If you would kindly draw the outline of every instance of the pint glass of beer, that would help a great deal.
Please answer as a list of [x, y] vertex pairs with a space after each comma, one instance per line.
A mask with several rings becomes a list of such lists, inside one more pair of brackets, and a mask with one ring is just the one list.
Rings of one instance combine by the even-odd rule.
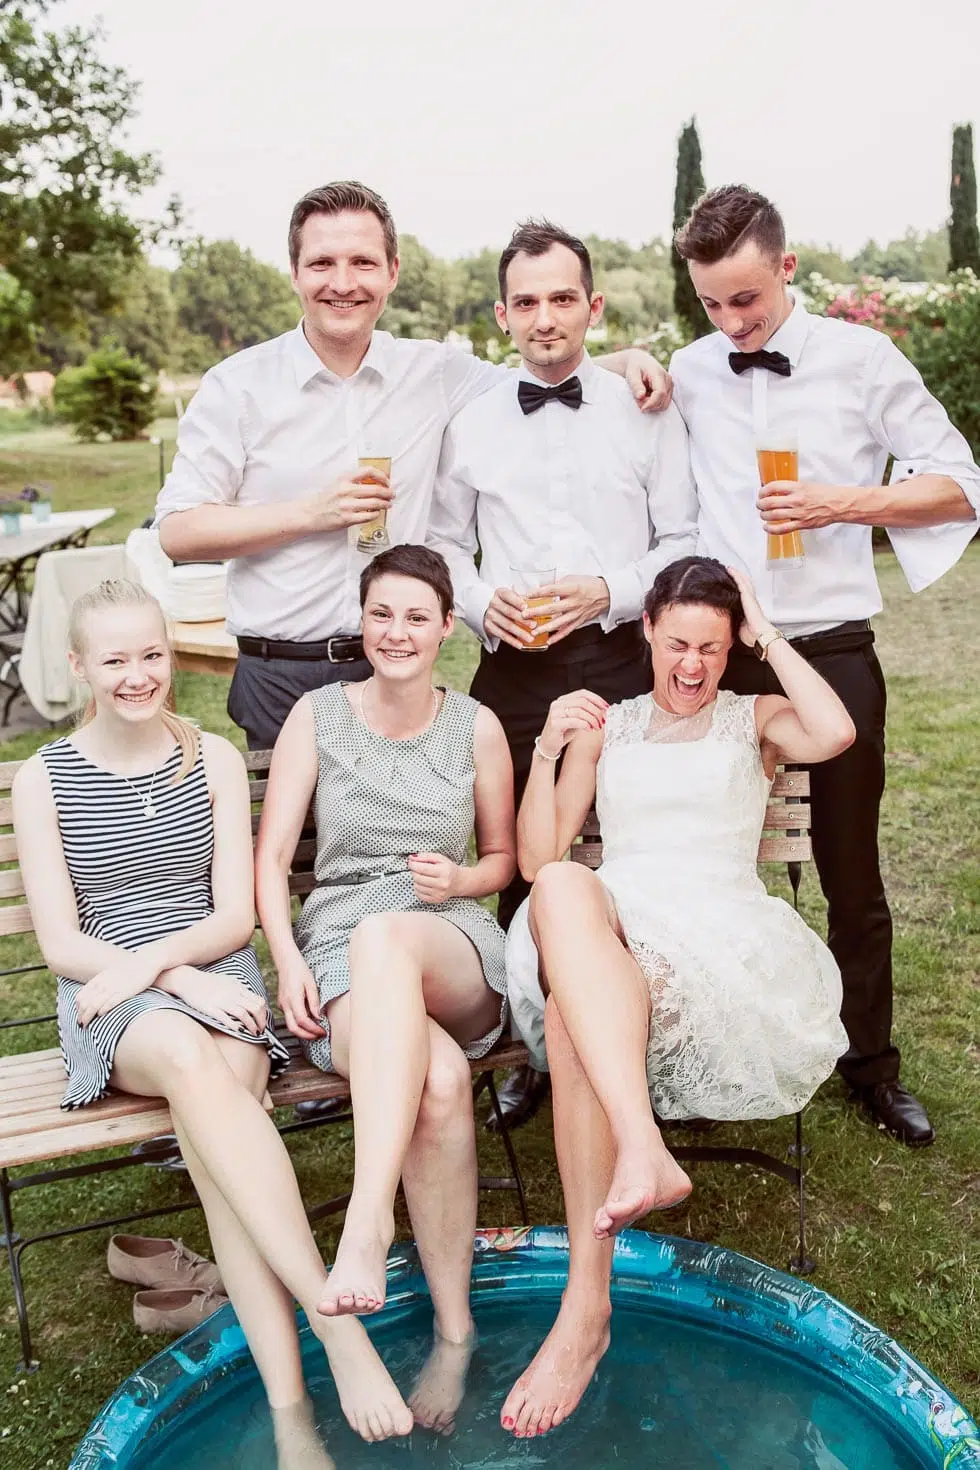
[[[758, 442], [756, 451], [760, 482], [763, 487], [775, 481], [798, 481], [798, 448], [795, 434], [783, 431], [767, 436]], [[804, 550], [800, 531], [777, 534], [767, 533], [767, 567], [771, 569], [800, 568], [804, 563]]]
[[[553, 598], [525, 596], [525, 602], [529, 609], [529, 615], [525, 625], [536, 634], [532, 641], [522, 646], [521, 651], [542, 651], [548, 647], [547, 635], [536, 631], [539, 626], [551, 620], [555, 610], [551, 605]], [[556, 568], [528, 567], [512, 567], [510, 569], [511, 585], [514, 591], [522, 595], [534, 592], [537, 588], [555, 582], [557, 574]]]
[[[378, 515], [356, 527], [356, 547], [362, 553], [370, 555], [387, 548], [390, 544], [386, 526], [387, 510], [382, 510]], [[392, 461], [391, 457], [372, 453], [362, 453], [358, 459], [358, 471], [373, 469], [380, 471], [390, 479]]]

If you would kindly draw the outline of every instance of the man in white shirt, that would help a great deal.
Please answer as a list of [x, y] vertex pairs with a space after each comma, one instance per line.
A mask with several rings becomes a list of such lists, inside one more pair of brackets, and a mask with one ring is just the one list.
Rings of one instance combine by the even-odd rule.
[[[514, 762], [516, 799], [520, 800], [551, 700], [584, 686], [613, 702], [651, 689], [650, 663], [640, 621], [643, 597], [663, 564], [694, 550], [697, 508], [683, 423], [673, 406], [656, 415], [637, 415], [625, 384], [597, 369], [584, 350], [586, 330], [600, 321], [604, 298], [594, 290], [590, 256], [583, 242], [550, 224], [529, 223], [518, 228], [500, 260], [497, 320], [520, 352], [523, 363], [455, 417], [445, 435], [433, 504], [429, 542], [448, 559], [459, 612], [484, 645], [470, 693], [495, 711], [504, 726]], [[528, 650], [533, 632], [522, 614], [528, 589], [515, 589], [513, 568], [543, 568], [553, 575], [535, 590], [551, 614], [536, 635], [547, 635], [546, 648]], [[529, 887], [519, 878], [501, 895], [498, 915], [505, 928]], [[517, 1103], [517, 1121], [531, 1114]]]
[[[359, 577], [366, 560], [353, 531], [385, 510], [391, 542], [423, 541], [442, 433], [452, 415], [495, 383], [504, 370], [441, 343], [400, 339], [373, 329], [398, 278], [397, 234], [390, 212], [380, 196], [356, 182], [337, 182], [312, 191], [295, 205], [289, 227], [290, 272], [304, 312], [297, 329], [226, 359], [207, 373], [179, 427], [177, 457], [156, 506], [162, 546], [175, 561], [231, 558], [228, 581], [228, 627], [237, 636], [240, 653], [229, 696], [229, 714], [245, 730], [251, 748], [271, 747], [296, 698], [330, 681], [363, 679], [370, 673], [360, 641]], [[604, 360], [614, 373], [625, 374], [644, 408], [662, 408], [670, 397], [669, 379], [648, 354], [625, 353]], [[391, 475], [356, 467], [359, 456], [391, 458]]]
[[[798, 262], [786, 248], [783, 222], [771, 202], [742, 186], [726, 186], [702, 197], [675, 241], [716, 331], [673, 355], [676, 402], [687, 424], [699, 502], [700, 550], [749, 573], [767, 616], [837, 691], [857, 726], [857, 740], [846, 753], [810, 771], [814, 858], [828, 905], [828, 941], [843, 974], [843, 1019], [851, 1043], [838, 1068], [874, 1120], [909, 1145], [928, 1145], [936, 1136], [923, 1106], [898, 1081], [900, 1055], [892, 1044], [891, 920], [880, 871], [877, 836], [884, 767], [885, 688], [869, 620], [882, 606], [872, 557], [872, 526], [885, 526], [913, 591], [925, 587], [953, 565], [977, 531], [980, 473], [965, 442], [911, 364], [884, 333], [808, 313], [788, 289]], [[779, 691], [769, 666], [739, 644], [730, 657], [726, 685], [740, 693]], [[799, 479], [760, 483], [755, 449], [798, 447]], [[803, 565], [767, 567], [767, 533], [802, 532]], [[882, 484], [889, 455], [895, 457], [890, 485]]]

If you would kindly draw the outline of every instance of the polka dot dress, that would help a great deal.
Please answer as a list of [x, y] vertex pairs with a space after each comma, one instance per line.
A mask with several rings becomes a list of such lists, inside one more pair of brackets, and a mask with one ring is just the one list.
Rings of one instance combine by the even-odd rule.
[[[317, 831], [316, 888], [304, 904], [296, 931], [297, 943], [316, 980], [322, 1006], [349, 990], [348, 945], [352, 930], [369, 913], [422, 912], [442, 917], [468, 936], [478, 951], [488, 985], [501, 996], [501, 1019], [492, 1031], [465, 1049], [469, 1058], [484, 1056], [499, 1037], [505, 1018], [504, 934], [494, 919], [475, 899], [456, 897], [438, 905], [422, 903], [415, 895], [407, 858], [418, 852], [438, 852], [463, 865], [474, 823], [474, 784], [473, 731], [479, 704], [468, 696], [449, 689], [430, 728], [411, 739], [390, 739], [371, 730], [356, 717], [340, 683], [311, 693], [318, 761], [315, 813]], [[332, 1070], [329, 1036], [303, 1045], [310, 1060], [324, 1070]]]

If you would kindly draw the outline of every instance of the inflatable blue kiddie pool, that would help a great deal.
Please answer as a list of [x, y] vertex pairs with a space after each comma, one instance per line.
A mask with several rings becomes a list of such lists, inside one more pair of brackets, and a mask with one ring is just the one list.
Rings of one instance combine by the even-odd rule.
[[[924, 1470], [976, 1470], [980, 1465], [980, 1433], [968, 1414], [935, 1379], [886, 1335], [813, 1286], [728, 1250], [677, 1239], [627, 1231], [616, 1243], [613, 1282], [615, 1308], [611, 1348], [576, 1414], [546, 1437], [516, 1440], [498, 1424], [502, 1400], [551, 1325], [567, 1270], [567, 1239], [563, 1229], [539, 1228], [480, 1232], [474, 1266], [473, 1298], [479, 1341], [453, 1435], [444, 1439], [417, 1429], [409, 1438], [367, 1446], [344, 1423], [320, 1346], [307, 1327], [303, 1332], [304, 1364], [324, 1441], [339, 1470], [422, 1466], [472, 1470], [559, 1465], [564, 1470]], [[74, 1470], [275, 1470], [275, 1454], [261, 1387], [231, 1307], [224, 1308], [128, 1378], [98, 1416], [70, 1464]], [[386, 1308], [366, 1323], [402, 1393], [407, 1393], [431, 1343], [431, 1311], [417, 1257], [409, 1245], [392, 1252]]]

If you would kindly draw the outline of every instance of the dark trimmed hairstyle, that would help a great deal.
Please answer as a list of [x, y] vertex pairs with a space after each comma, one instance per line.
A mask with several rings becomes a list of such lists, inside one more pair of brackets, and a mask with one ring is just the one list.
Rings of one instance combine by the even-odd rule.
[[742, 245], [754, 240], [762, 254], [775, 261], [780, 260], [786, 249], [785, 227], [778, 210], [767, 198], [743, 185], [726, 185], [707, 192], [697, 201], [684, 225], [676, 234], [674, 243], [680, 256], [685, 260], [701, 264], [712, 264], [736, 252]]
[[291, 266], [295, 270], [298, 264], [302, 229], [308, 219], [316, 214], [335, 215], [345, 212], [371, 212], [382, 225], [386, 257], [390, 267], [398, 254], [398, 239], [394, 221], [387, 204], [380, 195], [355, 180], [334, 182], [309, 191], [294, 206], [290, 219], [288, 235], [288, 247]]
[[513, 259], [520, 253], [535, 257], [543, 256], [556, 244], [564, 246], [573, 252], [579, 260], [583, 287], [587, 296], [591, 300], [594, 288], [594, 277], [590, 254], [584, 242], [546, 220], [536, 221], [532, 219], [519, 224], [500, 258], [498, 266], [498, 284], [500, 300], [506, 304], [506, 281], [508, 268]]
[[738, 587], [731, 575], [720, 561], [709, 557], [689, 556], [673, 561], [660, 571], [644, 601], [644, 610], [653, 626], [666, 608], [677, 605], [699, 605], [711, 607], [727, 615], [730, 621], [733, 640], [738, 637], [744, 615]]
[[388, 574], [408, 577], [423, 582], [435, 592], [444, 620], [454, 607], [454, 593], [448, 564], [440, 553], [418, 544], [406, 543], [393, 546], [377, 555], [367, 563], [360, 576], [359, 591], [360, 605], [363, 611], [371, 585], [381, 577]]

